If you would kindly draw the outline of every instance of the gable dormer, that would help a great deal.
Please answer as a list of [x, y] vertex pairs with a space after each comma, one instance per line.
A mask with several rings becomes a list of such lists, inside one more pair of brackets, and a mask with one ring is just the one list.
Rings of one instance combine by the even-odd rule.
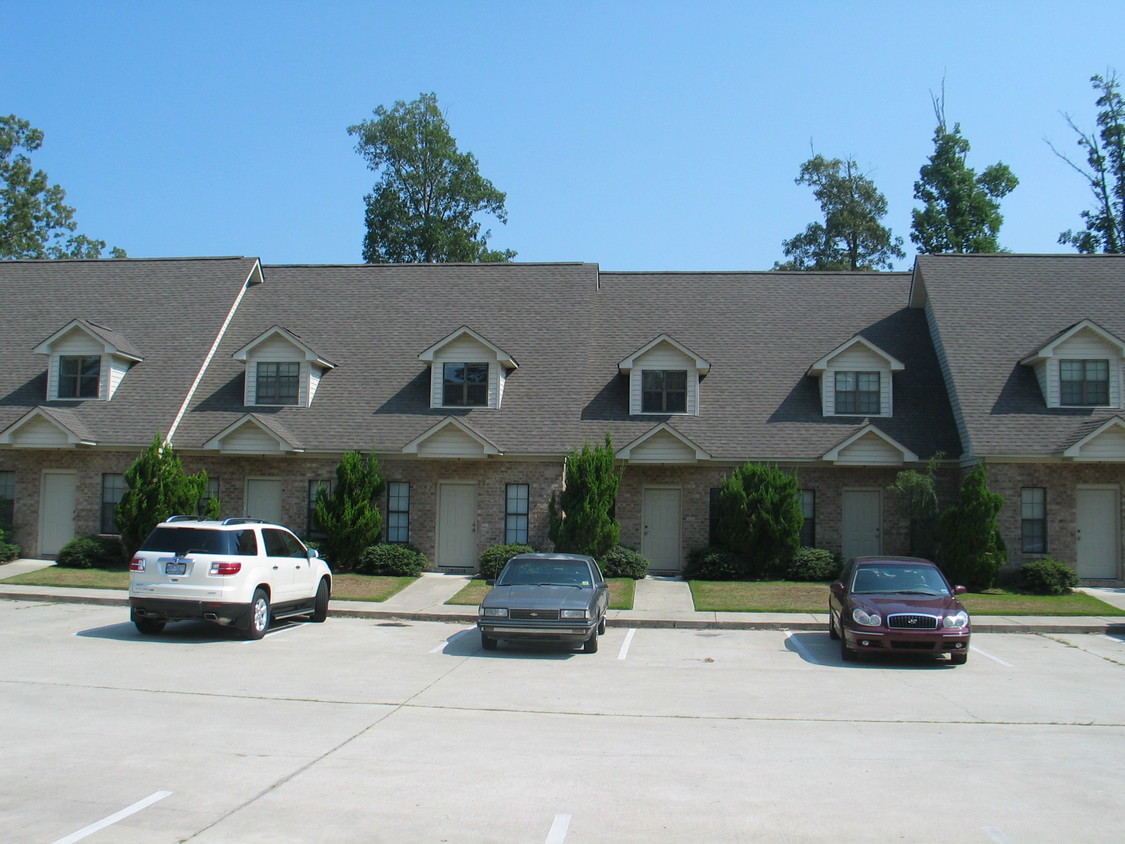
[[893, 374], [905, 370], [904, 365], [895, 358], [861, 336], [856, 335], [813, 364], [807, 374], [819, 379], [822, 411], [823, 416], [889, 417], [893, 415]]
[[1033, 368], [1046, 404], [1050, 408], [1081, 407], [1122, 407], [1122, 388], [1121, 379], [1122, 365], [1125, 360], [1125, 342], [1088, 318], [1066, 329], [1019, 363]]
[[512, 356], [465, 325], [458, 329], [421, 353], [418, 358], [429, 366], [431, 371], [430, 408], [481, 408], [500, 409], [507, 378], [519, 366]]
[[245, 363], [244, 400], [246, 406], [283, 406], [310, 407], [322, 376], [336, 365], [311, 348], [297, 335], [279, 326], [274, 326], [234, 353], [233, 358]]
[[666, 334], [661, 334], [620, 362], [618, 370], [629, 378], [629, 415], [699, 415], [699, 388], [701, 379], [710, 371], [710, 363]]
[[139, 351], [119, 332], [83, 319], [75, 319], [35, 347], [34, 352], [48, 356], [47, 400], [79, 401], [84, 400], [109, 401], [130, 368], [143, 359]]

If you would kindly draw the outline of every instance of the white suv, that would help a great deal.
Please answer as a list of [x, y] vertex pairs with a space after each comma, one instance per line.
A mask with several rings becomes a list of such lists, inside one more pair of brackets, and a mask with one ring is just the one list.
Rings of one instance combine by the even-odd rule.
[[200, 619], [240, 629], [248, 639], [260, 639], [273, 619], [307, 614], [313, 622], [323, 622], [327, 617], [332, 572], [315, 550], [307, 548], [288, 528], [254, 519], [233, 518], [220, 521], [199, 520], [188, 516], [173, 516], [156, 527], [130, 561], [130, 617], [143, 634], [159, 634], [167, 622], [185, 619]]

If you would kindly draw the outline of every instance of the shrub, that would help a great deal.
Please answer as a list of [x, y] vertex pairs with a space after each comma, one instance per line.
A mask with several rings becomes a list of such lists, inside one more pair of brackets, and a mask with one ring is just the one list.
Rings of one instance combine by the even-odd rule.
[[0, 563], [6, 563], [19, 557], [21, 552], [20, 546], [6, 541], [6, 535], [4, 529], [0, 526]]
[[746, 463], [724, 478], [719, 497], [718, 539], [720, 545], [741, 556], [745, 560], [747, 575], [757, 577], [783, 573], [800, 545], [800, 534], [803, 518], [795, 475], [766, 464]]
[[1080, 581], [1078, 574], [1071, 566], [1050, 556], [1024, 563], [1020, 570], [1021, 588], [1036, 594], [1051, 595], [1067, 595]]
[[618, 545], [608, 550], [599, 561], [602, 570], [605, 577], [623, 577], [637, 580], [642, 579], [647, 575], [649, 561], [638, 551]]
[[592, 447], [587, 440], [581, 450], [571, 449], [565, 463], [564, 487], [557, 495], [553, 494], [548, 505], [549, 527], [548, 535], [556, 551], [583, 554], [598, 558], [619, 543], [620, 525], [611, 515], [615, 502], [622, 471], [617, 465], [610, 435], [607, 431], [604, 446]]
[[61, 567], [79, 569], [124, 569], [125, 559], [124, 551], [121, 541], [115, 537], [92, 535], [72, 539], [61, 548], [55, 564]]
[[357, 567], [358, 573], [385, 576], [398, 576], [419, 577], [429, 561], [422, 552], [408, 545], [382, 543], [370, 546], [365, 550]]
[[340, 572], [360, 571], [367, 548], [377, 541], [382, 532], [383, 518], [374, 500], [385, 487], [385, 481], [380, 473], [380, 464], [375, 456], [351, 451], [344, 454], [336, 468], [336, 480], [330, 493], [324, 485], [317, 488], [315, 511], [316, 519], [324, 533], [323, 548], [334, 569]]
[[942, 543], [939, 563], [951, 583], [963, 585], [973, 592], [985, 591], [995, 585], [997, 574], [1005, 563], [1006, 550], [998, 529], [996, 517], [1004, 502], [1003, 496], [990, 490], [987, 484], [987, 474], [983, 464], [979, 464], [964, 478], [956, 502], [940, 516]]
[[737, 580], [744, 577], [745, 567], [743, 560], [731, 551], [716, 546], [707, 546], [689, 551], [682, 576], [686, 580]]
[[479, 559], [479, 577], [488, 580], [494, 580], [508, 559], [519, 554], [533, 552], [534, 550], [531, 546], [522, 544], [502, 544], [489, 547], [481, 555]]
[[793, 581], [810, 582], [830, 581], [836, 578], [841, 569], [841, 562], [837, 555], [830, 551], [825, 549], [806, 547], [801, 547], [794, 556], [785, 574], [786, 579]]

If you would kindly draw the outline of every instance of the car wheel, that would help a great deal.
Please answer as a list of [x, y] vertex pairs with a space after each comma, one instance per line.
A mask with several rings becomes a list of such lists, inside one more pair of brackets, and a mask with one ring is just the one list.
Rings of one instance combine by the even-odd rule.
[[954, 652], [950, 652], [950, 663], [954, 665], [963, 665], [967, 663], [968, 653], [967, 649], [962, 651]]
[[834, 619], [834, 615], [829, 607], [828, 633], [831, 639], [836, 640], [840, 638], [836, 630]]
[[133, 620], [136, 627], [139, 632], [145, 635], [156, 635], [161, 633], [165, 626], [165, 622], [155, 620], [146, 618], [135, 618]]
[[330, 591], [329, 583], [326, 579], [322, 579], [320, 583], [316, 594], [313, 613], [310, 616], [310, 621], [317, 623], [321, 623], [327, 620]]
[[586, 653], [597, 653], [599, 646], [599, 638], [598, 631], [596, 628], [587, 640], [583, 643], [583, 651]]
[[846, 643], [846, 639], [841, 625], [839, 635], [841, 654], [841, 660], [848, 662], [852, 662], [856, 661], [858, 657], [858, 653], [854, 650], [848, 647]]
[[499, 642], [493, 638], [488, 636], [482, 632], [481, 635], [481, 645], [484, 650], [496, 650]]
[[270, 622], [270, 611], [269, 600], [265, 591], [259, 588], [255, 590], [251, 604], [251, 610], [249, 622], [245, 634], [247, 639], [260, 639], [264, 636]]

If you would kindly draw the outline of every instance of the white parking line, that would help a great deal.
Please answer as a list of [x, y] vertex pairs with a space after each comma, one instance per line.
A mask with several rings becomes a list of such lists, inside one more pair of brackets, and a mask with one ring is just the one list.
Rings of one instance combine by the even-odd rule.
[[809, 662], [816, 662], [801, 642], [793, 637], [792, 631], [786, 631], [785, 636], [786, 640], [792, 644], [793, 646], [799, 653], [802, 658]]
[[981, 649], [975, 645], [971, 645], [971, 650], [976, 652], [985, 657], [1006, 667], [1014, 667], [1012, 664]]
[[628, 631], [617, 658], [620, 660], [625, 660], [632, 640], [637, 629], [631, 627]]
[[982, 831], [993, 841], [997, 844], [1010, 844], [1009, 840], [999, 829], [991, 827], [982, 827]]
[[53, 844], [73, 844], [143, 809], [171, 795], [172, 791], [158, 791], [122, 810], [57, 841]]
[[430, 654], [435, 654], [440, 653], [457, 639], [472, 632], [475, 628], [469, 628], [452, 635], [429, 651]]
[[546, 839], [545, 844], [564, 844], [571, 819], [571, 815], [567, 814], [557, 814], [554, 818], [551, 828]]

